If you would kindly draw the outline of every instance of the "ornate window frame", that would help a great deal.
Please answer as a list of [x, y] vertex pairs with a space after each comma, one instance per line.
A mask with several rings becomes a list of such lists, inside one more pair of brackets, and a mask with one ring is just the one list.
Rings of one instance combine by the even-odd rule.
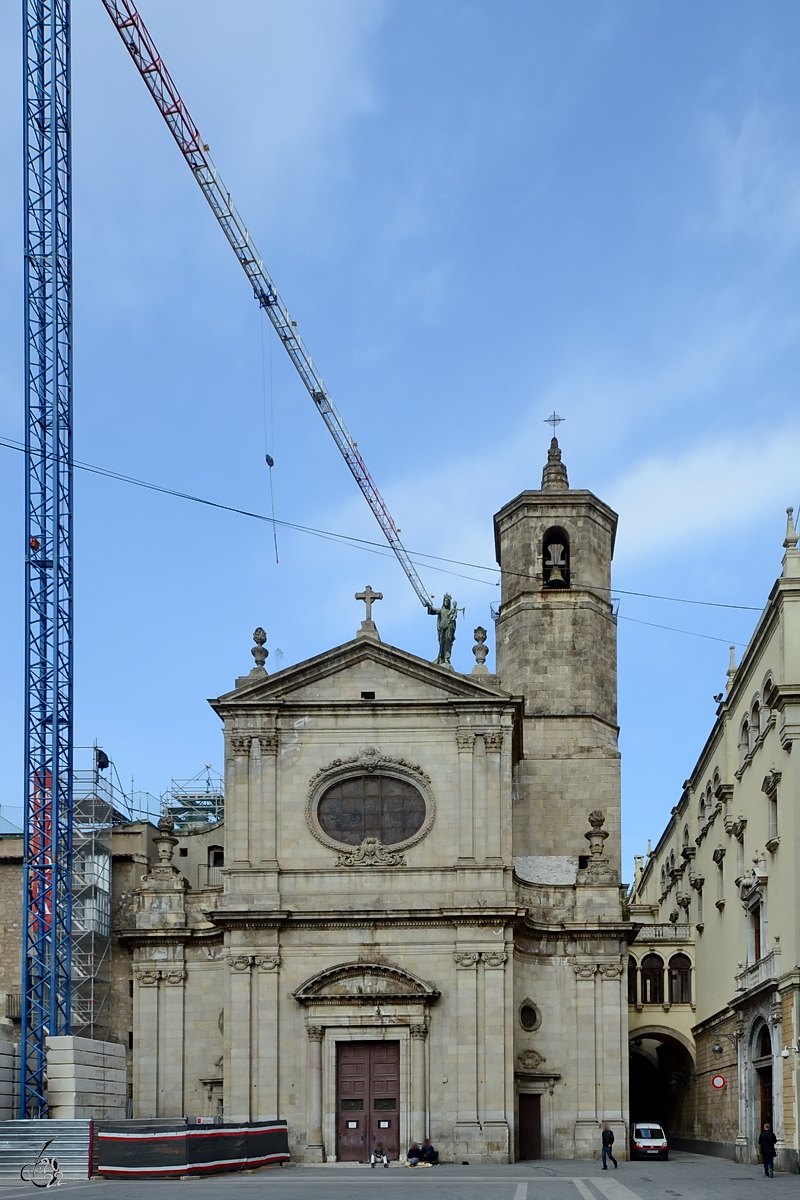
[[[405, 759], [385, 754], [373, 747], [366, 748], [346, 758], [337, 758], [316, 772], [309, 782], [305, 811], [306, 823], [314, 838], [327, 848], [339, 852], [338, 865], [352, 866], [403, 865], [402, 852], [418, 843], [428, 835], [435, 821], [436, 807], [430, 776], [419, 766]], [[318, 805], [328, 788], [347, 779], [373, 773], [393, 777], [414, 786], [422, 796], [426, 811], [422, 825], [411, 837], [385, 847], [375, 839], [377, 851], [369, 850], [366, 857], [358, 855], [362, 847], [336, 840], [323, 829], [318, 818]]]

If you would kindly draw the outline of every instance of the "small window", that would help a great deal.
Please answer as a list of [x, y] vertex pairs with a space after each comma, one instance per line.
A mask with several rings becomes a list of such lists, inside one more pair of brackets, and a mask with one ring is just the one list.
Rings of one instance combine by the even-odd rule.
[[208, 867], [219, 868], [224, 867], [224, 848], [216, 845], [208, 846]]
[[179, 847], [178, 853], [180, 857], [188, 857], [188, 847]]
[[376, 1098], [374, 1101], [374, 1111], [384, 1111], [395, 1110], [397, 1106], [396, 1102], [396, 1098]]
[[361, 691], [361, 700], [374, 700], [376, 697], [375, 691]]
[[664, 1000], [664, 965], [663, 960], [658, 954], [649, 954], [644, 956], [641, 962], [641, 991], [643, 1004], [661, 1004]]
[[359, 1099], [342, 1099], [342, 1111], [363, 1111], [363, 1098]]
[[771, 1057], [772, 1053], [772, 1047], [771, 1038], [768, 1027], [764, 1025], [760, 1032], [757, 1045], [759, 1058]]
[[539, 1028], [541, 1021], [541, 1014], [537, 1007], [530, 1001], [524, 1001], [520, 1008], [519, 1015], [520, 1024], [528, 1032], [532, 1032]]
[[544, 535], [542, 546], [542, 561], [543, 583], [546, 588], [564, 588], [570, 586], [570, 551], [569, 536], [562, 527], [552, 527]]
[[680, 953], [672, 956], [669, 963], [670, 1004], [686, 1004], [691, 1003], [692, 993], [691, 977], [692, 973], [691, 961], [687, 955]]

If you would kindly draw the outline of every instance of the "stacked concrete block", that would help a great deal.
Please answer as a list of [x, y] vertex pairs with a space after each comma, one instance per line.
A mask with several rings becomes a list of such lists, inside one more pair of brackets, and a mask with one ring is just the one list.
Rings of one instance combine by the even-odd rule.
[[126, 1048], [118, 1044], [70, 1036], [47, 1037], [47, 1058], [48, 1094], [51, 1117], [55, 1119], [125, 1119], [127, 1106]]
[[11, 1120], [17, 1116], [16, 1108], [18, 1104], [19, 1082], [19, 1053], [17, 1045], [12, 1041], [5, 1030], [0, 1029], [0, 1121]]

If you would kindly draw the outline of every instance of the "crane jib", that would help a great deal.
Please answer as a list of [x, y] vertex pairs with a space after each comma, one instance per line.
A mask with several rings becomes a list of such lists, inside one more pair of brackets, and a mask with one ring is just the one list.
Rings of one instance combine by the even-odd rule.
[[399, 539], [397, 528], [354, 443], [302, 343], [291, 319], [233, 203], [218, 174], [199, 133], [141, 17], [132, 0], [102, 0], [106, 9], [229, 242], [252, 286], [257, 300], [269, 317], [312, 399], [315, 403], [396, 557], [422, 604], [428, 608], [429, 598], [414, 565]]

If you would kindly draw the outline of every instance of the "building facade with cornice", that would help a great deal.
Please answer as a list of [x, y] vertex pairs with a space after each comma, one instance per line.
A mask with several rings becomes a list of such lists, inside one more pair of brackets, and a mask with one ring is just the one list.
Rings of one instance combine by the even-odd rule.
[[788, 514], [782, 569], [738, 667], [732, 651], [726, 690], [720, 697], [715, 723], [656, 849], [638, 863], [629, 912], [642, 927], [630, 954], [629, 1002], [632, 1049], [632, 1117], [661, 1118], [680, 1146], [755, 1162], [759, 1130], [768, 1120], [778, 1136], [778, 1166], [797, 1171], [800, 1160], [798, 1125], [800, 1040], [800, 749], [793, 749], [800, 740], [800, 553], [791, 508]]
[[[133, 1116], [223, 1113], [225, 1119], [287, 1118], [292, 1154], [301, 1161], [364, 1159], [377, 1141], [401, 1158], [411, 1140], [430, 1136], [445, 1161], [496, 1162], [540, 1156], [589, 1157], [598, 1151], [600, 1122], [609, 1120], [624, 1146], [628, 1111], [625, 968], [632, 927], [624, 918], [620, 885], [620, 807], [616, 712], [616, 627], [608, 589], [617, 516], [590, 492], [571, 488], [554, 438], [540, 489], [521, 493], [494, 517], [503, 596], [496, 627], [497, 673], [483, 666], [485, 631], [476, 631], [476, 667], [460, 675], [445, 660], [431, 663], [383, 642], [370, 612], [351, 642], [270, 675], [256, 639], [256, 667], [211, 704], [222, 720], [226, 751], [226, 821], [199, 839], [174, 833], [167, 818], [155, 839], [159, 858], [136, 890], [132, 918], [116, 932], [131, 958]], [[224, 867], [204, 880], [194, 874], [212, 841], [224, 851]]]

